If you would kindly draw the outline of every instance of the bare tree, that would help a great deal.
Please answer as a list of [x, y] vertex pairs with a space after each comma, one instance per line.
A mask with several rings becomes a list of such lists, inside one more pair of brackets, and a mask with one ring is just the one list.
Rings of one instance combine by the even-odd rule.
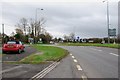
[[43, 27], [44, 23], [45, 25], [46, 20], [43, 18], [42, 18], [38, 20], [35, 26], [35, 32], [36, 36], [39, 36]]
[[69, 39], [73, 41], [75, 38], [75, 34], [74, 33], [70, 33], [69, 35]]
[[64, 38], [64, 40], [69, 40], [69, 36], [65, 35], [63, 36]]
[[27, 19], [25, 18], [21, 18], [19, 22], [16, 26], [17, 27], [21, 29], [22, 31], [23, 29], [24, 35], [26, 35], [26, 31], [28, 23]]
[[16, 33], [23, 34], [23, 31], [21, 29], [17, 28], [15, 29]]
[[31, 18], [30, 20], [29, 27], [31, 30], [29, 33], [33, 36], [36, 34], [34, 34], [35, 26], [35, 21]]

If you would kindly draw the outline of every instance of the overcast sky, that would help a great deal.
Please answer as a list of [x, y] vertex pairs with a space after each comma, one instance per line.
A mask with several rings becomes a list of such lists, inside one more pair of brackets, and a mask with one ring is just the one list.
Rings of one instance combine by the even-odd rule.
[[[36, 8], [40, 8], [44, 9], [43, 11], [39, 10], [38, 11], [38, 18], [42, 16], [44, 16], [47, 21], [45, 24], [45, 29], [51, 34], [55, 37], [63, 37], [64, 34], [68, 35], [73, 32], [75, 32], [76, 37], [79, 36], [80, 38], [97, 37], [105, 37], [107, 36], [107, 32], [106, 13], [106, 3], [103, 3], [102, 0], [91, 0], [91, 3], [90, 0], [69, 0], [69, 2], [65, 0], [53, 0], [48, 2], [47, 0], [41, 1], [34, 0], [30, 0], [30, 2], [26, 0], [22, 1], [23, 0], [19, 0], [19, 2], [17, 2], [14, 0], [11, 1], [13, 2], [9, 2], [9, 0], [2, 0], [4, 1], [0, 4], [2, 7], [0, 10], [1, 12], [2, 10], [2, 15], [0, 15], [0, 18], [3, 20], [0, 20], [1, 24], [4, 23], [5, 25], [5, 33], [9, 35], [13, 32], [15, 28], [14, 25], [15, 25], [20, 21], [18, 20], [24, 17], [28, 19], [33, 18], [35, 18], [35, 12]], [[109, 0], [109, 6], [110, 24], [110, 28], [118, 28], [118, 0]], [[2, 31], [2, 30], [0, 31], [1, 33]], [[1, 25], [0, 28], [1, 30]]]

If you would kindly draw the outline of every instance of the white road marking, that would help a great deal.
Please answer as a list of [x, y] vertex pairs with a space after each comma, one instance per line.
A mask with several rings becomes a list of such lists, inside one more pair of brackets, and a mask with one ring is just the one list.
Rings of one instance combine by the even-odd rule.
[[50, 68], [40, 75], [35, 78], [42, 78], [52, 70], [61, 62], [57, 62], [55, 65]]
[[53, 63], [43, 70], [34, 76], [33, 75], [32, 79], [29, 80], [35, 80], [39, 78], [42, 78], [47, 74], [59, 64], [61, 62], [55, 62]]
[[78, 70], [82, 70], [81, 66], [80, 65], [76, 65], [76, 66]]
[[0, 74], [3, 73], [11, 71], [18, 68], [21, 68], [23, 66], [18, 66], [8, 69], [1, 71]]
[[108, 53], [113, 55], [116, 56], [120, 56], [114, 53]]
[[73, 55], [72, 58], [75, 58]]
[[71, 53], [70, 55], [72, 55]]
[[97, 51], [101, 51], [103, 50], [99, 50]]
[[98, 49], [92, 48], [90, 48], [93, 50], [101, 51], [103, 51]]
[[84, 80], [88, 78], [85, 76], [81, 76], [83, 80]]
[[36, 77], [45, 71], [57, 62], [53, 62], [53, 63], [44, 69], [40, 72], [38, 73], [34, 76], [31, 78], [35, 78]]
[[78, 62], [75, 58], [74, 61], [74, 62]]

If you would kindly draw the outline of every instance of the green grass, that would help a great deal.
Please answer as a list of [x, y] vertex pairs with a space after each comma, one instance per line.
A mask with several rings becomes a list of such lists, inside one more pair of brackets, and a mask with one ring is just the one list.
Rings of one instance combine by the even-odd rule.
[[68, 53], [68, 51], [64, 50], [64, 49], [52, 46], [47, 46], [33, 45], [33, 47], [37, 49], [39, 51], [43, 53], [44, 54], [33, 54], [21, 60], [20, 62], [25, 63], [30, 63], [35, 64], [40, 63], [44, 63], [48, 61], [56, 61], [60, 60], [65, 57]]
[[58, 45], [63, 46], [92, 46], [103, 47], [116, 48], [120, 48], [120, 45], [116, 44], [105, 44], [93, 43], [62, 43]]

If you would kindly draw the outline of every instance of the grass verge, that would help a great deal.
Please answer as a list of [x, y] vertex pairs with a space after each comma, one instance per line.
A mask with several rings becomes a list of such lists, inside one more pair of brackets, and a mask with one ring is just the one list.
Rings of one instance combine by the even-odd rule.
[[62, 43], [58, 45], [63, 46], [91, 46], [104, 47], [115, 48], [119, 49], [118, 48], [120, 49], [120, 45], [116, 44], [104, 44], [92, 43]]
[[45, 63], [49, 61], [56, 61], [60, 60], [66, 56], [67, 54], [68, 56], [68, 51], [64, 49], [58, 47], [50, 46], [43, 46], [37, 45], [33, 45], [31, 46], [35, 48], [39, 51], [43, 53], [41, 54], [33, 54], [19, 61], [19, 63], [24, 63], [28, 64], [29, 63], [34, 64]]

